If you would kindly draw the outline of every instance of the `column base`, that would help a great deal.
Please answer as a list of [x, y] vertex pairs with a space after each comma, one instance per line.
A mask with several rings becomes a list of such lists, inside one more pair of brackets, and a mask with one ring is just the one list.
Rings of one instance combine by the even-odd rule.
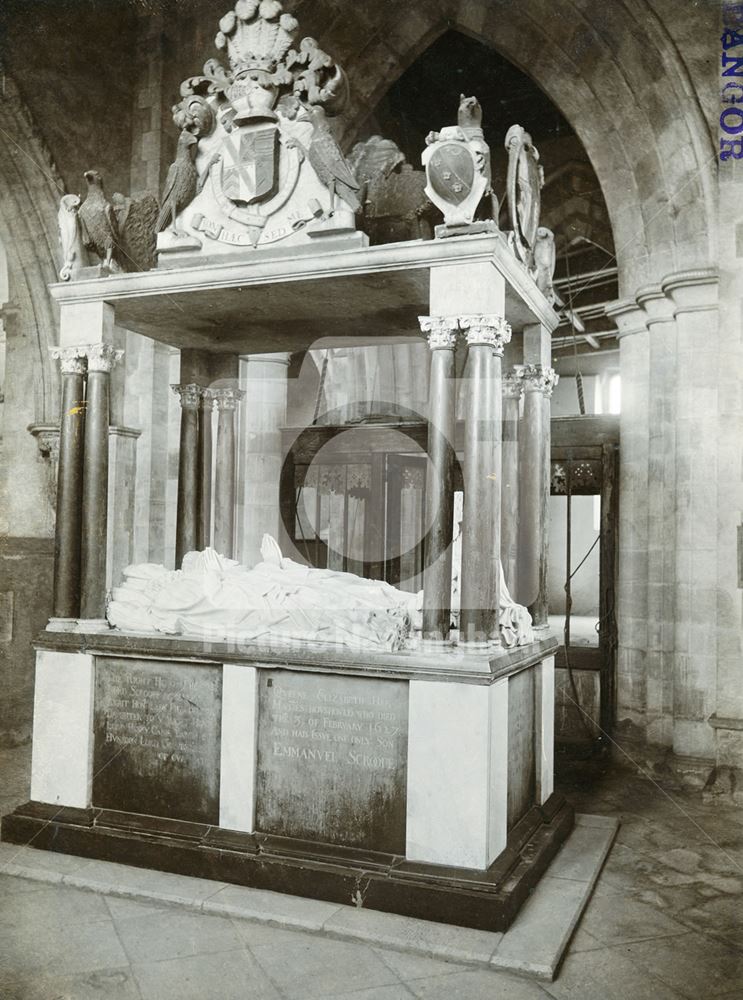
[[420, 638], [420, 648], [423, 650], [427, 650], [439, 652], [454, 648], [454, 644], [449, 638], [445, 639], [433, 638]]
[[460, 641], [458, 647], [460, 651], [466, 654], [486, 654], [492, 651], [492, 644], [487, 641]]
[[46, 626], [46, 631], [53, 632], [73, 632], [77, 630], [78, 619], [74, 618], [50, 617]]
[[77, 620], [77, 627], [76, 631], [87, 633], [104, 633], [109, 631], [111, 627], [107, 619], [103, 618], [82, 618]]

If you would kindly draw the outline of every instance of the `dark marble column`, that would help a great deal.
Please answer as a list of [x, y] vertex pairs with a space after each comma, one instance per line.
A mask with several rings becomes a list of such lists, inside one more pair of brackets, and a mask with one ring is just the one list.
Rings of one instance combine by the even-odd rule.
[[81, 561], [81, 597], [80, 618], [101, 627], [105, 625], [108, 499], [110, 372], [124, 352], [107, 344], [96, 344], [86, 348], [88, 367], [83, 473]]
[[527, 364], [523, 370], [524, 398], [523, 416], [519, 431], [519, 543], [518, 582], [519, 602], [528, 605], [535, 628], [548, 628], [547, 569], [549, 520], [548, 515], [550, 464], [550, 398], [558, 377], [553, 369], [539, 364]]
[[60, 361], [62, 385], [55, 537], [54, 587], [52, 628], [64, 626], [62, 620], [76, 620], [80, 615], [82, 485], [85, 420], [85, 376], [87, 364], [84, 347], [58, 348], [51, 348], [51, 356]]
[[500, 535], [501, 427], [501, 362], [504, 346], [511, 338], [510, 326], [503, 318], [495, 315], [460, 316], [460, 323], [468, 344], [468, 355], [464, 379], [461, 383], [466, 393], [465, 404], [464, 504], [462, 526], [462, 550], [460, 640], [471, 649], [486, 648], [489, 642], [500, 642], [498, 623]]
[[197, 549], [202, 550], [210, 545], [211, 541], [212, 437], [212, 415], [214, 403], [214, 399], [209, 389], [202, 387], [201, 392], [199, 421], [198, 446], [200, 516], [197, 528]]
[[427, 337], [431, 355], [428, 426], [428, 451], [425, 523], [428, 527], [424, 548], [422, 635], [426, 641], [444, 641], [448, 639], [451, 619], [451, 590], [454, 468], [455, 464], [455, 354], [458, 326], [458, 317], [420, 317], [421, 330]]
[[220, 554], [232, 558], [234, 550], [234, 533], [236, 493], [235, 489], [236, 471], [236, 438], [235, 415], [238, 404], [244, 395], [244, 391], [234, 388], [216, 388], [211, 391], [216, 402], [218, 414], [214, 500], [214, 547]]
[[170, 386], [179, 397], [181, 408], [176, 527], [176, 543], [175, 562], [176, 568], [180, 568], [185, 554], [198, 548], [199, 526], [201, 522], [201, 500], [199, 454], [199, 413], [201, 406], [201, 387], [193, 383]]
[[519, 462], [519, 428], [521, 401], [523, 394], [523, 366], [515, 366], [503, 375], [502, 384], [503, 411], [502, 420], [501, 520], [501, 557], [506, 585], [513, 596], [516, 592], [516, 578], [518, 553], [519, 493], [519, 480], [518, 476]]

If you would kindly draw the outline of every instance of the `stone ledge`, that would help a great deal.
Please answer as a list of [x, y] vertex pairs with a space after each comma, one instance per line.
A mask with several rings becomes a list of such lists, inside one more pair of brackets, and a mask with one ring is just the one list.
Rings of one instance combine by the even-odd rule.
[[162, 902], [209, 914], [221, 915], [368, 944], [427, 957], [517, 973], [545, 980], [553, 979], [598, 878], [620, 824], [613, 818], [578, 814], [575, 829], [508, 931], [504, 933], [481, 931], [402, 916], [191, 877], [141, 869], [115, 863], [90, 860], [0, 842], [0, 874], [80, 888], [121, 897]]

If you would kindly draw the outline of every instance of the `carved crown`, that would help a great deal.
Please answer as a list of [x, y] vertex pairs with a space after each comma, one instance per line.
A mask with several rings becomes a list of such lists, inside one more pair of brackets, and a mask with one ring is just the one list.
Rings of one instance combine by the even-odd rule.
[[293, 42], [299, 24], [291, 14], [285, 13], [279, 0], [237, 0], [234, 9], [223, 16], [219, 23], [219, 31], [214, 42], [218, 49], [227, 51], [231, 68], [236, 80], [254, 70], [260, 70], [274, 78], [270, 81], [278, 86], [290, 82], [291, 77], [283, 61]]
[[283, 11], [281, 0], [237, 0], [234, 7], [221, 18], [214, 45], [229, 57], [229, 71], [215, 59], [207, 59], [202, 76], [189, 77], [181, 85], [181, 102], [173, 108], [174, 118], [179, 128], [187, 127], [199, 135], [208, 135], [210, 125], [193, 116], [191, 98], [216, 96], [218, 107], [229, 101], [243, 117], [274, 116], [271, 111], [280, 97], [292, 95], [304, 104], [322, 106], [328, 115], [340, 114], [348, 100], [348, 80], [342, 68], [310, 37], [303, 38], [297, 46], [294, 39], [299, 27], [295, 17]]

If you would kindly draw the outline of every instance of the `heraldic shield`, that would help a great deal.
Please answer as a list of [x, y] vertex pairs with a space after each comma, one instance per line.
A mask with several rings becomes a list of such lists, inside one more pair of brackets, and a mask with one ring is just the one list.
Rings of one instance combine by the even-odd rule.
[[[447, 225], [471, 224], [474, 214], [487, 186], [487, 182], [479, 168], [475, 151], [467, 139], [456, 137], [459, 129], [445, 130], [439, 138], [427, 147], [423, 154], [422, 161], [425, 167], [427, 180], [426, 193], [429, 198], [443, 213]], [[446, 131], [453, 131], [455, 135], [448, 137]]]
[[278, 183], [278, 149], [279, 145], [278, 130], [275, 124], [258, 128], [244, 127], [237, 129], [227, 137], [224, 143], [222, 157], [222, 191], [232, 202], [249, 204], [260, 202], [274, 194]]

